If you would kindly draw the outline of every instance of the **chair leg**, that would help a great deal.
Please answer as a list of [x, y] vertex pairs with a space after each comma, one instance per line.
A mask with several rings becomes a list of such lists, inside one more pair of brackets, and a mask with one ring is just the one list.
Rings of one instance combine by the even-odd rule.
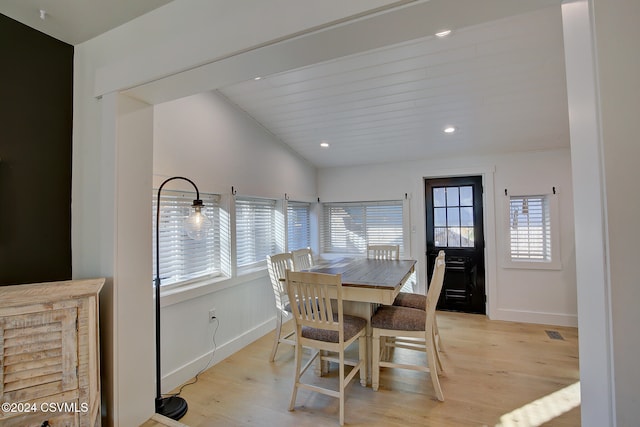
[[381, 359], [386, 361], [390, 360], [391, 352], [391, 345], [395, 342], [394, 338], [390, 337], [380, 337], [380, 344], [381, 350], [382, 352], [380, 357]]
[[319, 356], [317, 359], [314, 369], [315, 375], [319, 377], [328, 374], [330, 370], [330, 362], [324, 359], [328, 356], [328, 352], [324, 350], [319, 350]]
[[294, 409], [297, 395], [298, 385], [300, 382], [300, 372], [302, 356], [302, 346], [296, 342], [295, 349], [295, 372], [293, 388], [289, 409], [290, 412]]
[[371, 361], [372, 359], [372, 389], [377, 392], [379, 385], [379, 363], [381, 355], [380, 352], [380, 337], [374, 328], [373, 336]]
[[344, 411], [345, 395], [345, 376], [344, 353], [344, 349], [342, 349], [339, 354], [339, 422], [342, 427], [344, 424], [344, 415], [345, 409]]
[[278, 314], [276, 318], [276, 324], [275, 337], [273, 345], [271, 352], [269, 361], [272, 362], [274, 361], [277, 349], [280, 341], [282, 326], [282, 312], [278, 309]]
[[432, 338], [432, 342], [431, 344], [434, 348], [434, 354], [435, 359], [434, 364], [438, 375], [441, 375], [444, 371], [441, 358], [440, 355], [440, 351], [438, 350], [437, 341], [437, 336], [435, 335], [435, 331], [432, 331], [431, 338]]
[[359, 344], [358, 342], [359, 350], [360, 372], [359, 371], [361, 385], [366, 388], [367, 384], [367, 337], [364, 335], [359, 338]]
[[437, 364], [436, 359], [437, 358], [436, 353], [435, 345], [431, 344], [433, 345], [428, 345], [427, 350], [427, 361], [430, 365], [429, 371], [433, 386], [437, 397], [439, 401], [444, 401], [443, 393], [440, 385], [436, 366], [433, 365]]

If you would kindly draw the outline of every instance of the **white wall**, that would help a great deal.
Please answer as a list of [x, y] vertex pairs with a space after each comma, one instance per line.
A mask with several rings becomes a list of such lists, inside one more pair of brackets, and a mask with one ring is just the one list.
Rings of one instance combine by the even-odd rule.
[[575, 188], [575, 207], [580, 211], [576, 218], [577, 257], [580, 318], [580, 346], [582, 421], [585, 426], [619, 426], [637, 425], [640, 414], [637, 391], [640, 378], [636, 363], [640, 355], [640, 334], [636, 331], [640, 318], [637, 302], [640, 297], [637, 272], [637, 243], [640, 239], [640, 230], [637, 226], [637, 219], [640, 215], [640, 202], [636, 185], [640, 176], [638, 165], [640, 149], [637, 139], [640, 127], [636, 112], [640, 109], [640, 87], [637, 76], [640, 71], [640, 54], [635, 45], [640, 36], [636, 19], [640, 14], [640, 3], [634, 0], [611, 1], [601, 0], [566, 0], [562, 7], [565, 38], [573, 169]]
[[611, 311], [616, 421], [618, 426], [637, 425], [640, 418], [638, 391], [640, 380], [637, 363], [640, 358], [640, 335], [636, 327], [640, 324], [640, 311], [637, 306], [640, 296], [637, 249], [640, 238], [640, 228], [636, 225], [640, 214], [640, 198], [638, 194], [640, 147], [638, 140], [640, 133], [640, 122], [637, 115], [640, 110], [640, 52], [637, 47], [640, 31], [637, 20], [640, 15], [640, 3], [636, 0], [604, 1], [592, 0], [594, 18], [601, 119], [602, 144], [605, 176], [606, 212]]
[[[100, 36], [76, 46], [74, 52], [74, 90], [72, 200], [72, 266], [74, 278], [103, 276], [109, 281], [102, 293], [102, 312], [110, 313], [101, 318], [103, 366], [110, 366], [103, 374], [103, 411], [108, 425], [132, 426], [142, 424], [153, 412], [153, 344], [149, 337], [150, 331], [117, 326], [138, 322], [138, 318], [152, 316], [151, 304], [152, 292], [139, 294], [134, 289], [146, 281], [149, 269], [144, 260], [151, 257], [151, 247], [136, 252], [142, 261], [135, 265], [136, 257], [131, 260], [130, 270], [123, 280], [114, 280], [119, 276], [118, 247], [137, 247], [138, 241], [125, 231], [138, 225], [135, 213], [129, 217], [126, 205], [118, 204], [120, 184], [139, 184], [150, 178], [145, 168], [135, 167], [153, 158], [151, 151], [137, 152], [120, 166], [118, 162], [118, 92], [144, 83], [248, 50], [267, 42], [393, 3], [393, 0], [352, 0], [348, 2], [337, 0], [290, 0], [229, 2], [225, 0], [175, 0], [169, 4]], [[148, 198], [147, 192], [134, 186], [139, 201]], [[132, 354], [149, 356], [142, 361]], [[119, 306], [119, 299], [129, 301], [126, 305]], [[145, 388], [139, 393], [128, 393], [139, 388]]]
[[579, 347], [581, 373], [589, 373], [581, 375], [581, 415], [584, 426], [615, 426], [613, 372], [611, 357], [612, 351], [610, 318], [611, 314], [606, 241], [606, 212], [598, 98], [596, 80], [595, 56], [589, 4], [587, 0], [566, 1], [562, 7], [567, 79], [567, 87], [570, 124], [572, 167], [576, 216], [576, 264], [577, 274], [580, 336]]
[[[286, 193], [296, 200], [314, 200], [316, 196], [316, 170], [252, 120], [213, 91], [154, 106], [154, 127], [153, 164], [155, 187], [166, 177], [178, 175], [186, 176], [194, 181], [201, 192], [216, 192], [223, 195], [223, 201], [230, 198], [231, 185], [241, 195], [282, 198]], [[236, 277], [182, 293], [163, 296], [162, 319], [162, 352], [163, 390], [169, 390], [192, 377], [211, 360], [212, 337], [214, 330], [216, 344], [215, 363], [263, 335], [274, 327], [275, 309], [273, 293], [266, 271], [259, 273]], [[211, 308], [216, 308], [220, 328], [215, 331], [215, 324], [209, 322], [208, 313]]]
[[[373, 165], [357, 167], [319, 169], [318, 174], [318, 193], [322, 202], [361, 200], [377, 200], [402, 199], [405, 193], [410, 194], [410, 252], [411, 256], [419, 260], [417, 277], [424, 277], [425, 230], [424, 197], [423, 177], [474, 175], [485, 175], [485, 231], [487, 271], [488, 315], [495, 319], [577, 326], [577, 316], [571, 168], [569, 149], [519, 154], [468, 158]], [[504, 225], [508, 218], [504, 209], [504, 188], [528, 189], [534, 192], [550, 190], [555, 186], [558, 192], [560, 220], [560, 246], [563, 269], [559, 270], [534, 270], [506, 269], [501, 265], [506, 231]]]
[[200, 190], [206, 192], [220, 192], [229, 194], [232, 185], [239, 195], [251, 195], [283, 198], [286, 191], [293, 199], [311, 201], [316, 199], [315, 178], [315, 169], [243, 112], [233, 106], [215, 91], [211, 91], [154, 106], [154, 174], [156, 181], [180, 172], [189, 174], [191, 179], [195, 180]]

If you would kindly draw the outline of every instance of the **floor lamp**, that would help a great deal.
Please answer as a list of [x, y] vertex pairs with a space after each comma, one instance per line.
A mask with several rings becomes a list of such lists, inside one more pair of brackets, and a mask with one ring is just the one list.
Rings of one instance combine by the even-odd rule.
[[189, 179], [184, 177], [177, 176], [166, 179], [160, 186], [157, 195], [156, 230], [156, 246], [155, 250], [156, 260], [156, 275], [154, 283], [155, 289], [156, 358], [156, 388], [155, 409], [156, 413], [178, 421], [186, 414], [188, 407], [186, 400], [181, 397], [176, 395], [163, 398], [161, 392], [161, 361], [160, 357], [161, 349], [160, 318], [160, 288], [161, 284], [160, 273], [159, 240], [160, 218], [160, 198], [163, 187], [169, 182], [175, 180], [183, 180], [188, 182], [195, 188], [196, 194], [196, 200], [193, 201], [192, 208], [193, 208], [185, 222], [184, 226], [188, 236], [193, 239], [198, 240], [204, 238], [212, 223], [202, 212], [203, 203], [199, 196], [199, 191], [194, 182]]

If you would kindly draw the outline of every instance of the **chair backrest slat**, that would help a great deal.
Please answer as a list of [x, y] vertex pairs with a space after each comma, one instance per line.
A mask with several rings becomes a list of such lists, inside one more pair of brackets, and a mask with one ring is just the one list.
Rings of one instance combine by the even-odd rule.
[[399, 260], [399, 245], [367, 245], [367, 258], [372, 259], [380, 259], [395, 260]]
[[[286, 284], [293, 315], [298, 326], [307, 326], [322, 329], [339, 331], [341, 341], [343, 333], [340, 325], [343, 320], [341, 286], [341, 275], [332, 275], [319, 273], [286, 271]], [[334, 317], [334, 309], [332, 305], [332, 300], [337, 301], [338, 315]]]
[[289, 300], [287, 295], [285, 283], [286, 273], [287, 270], [293, 270], [293, 259], [291, 253], [283, 253], [267, 256], [267, 263], [269, 275], [276, 300], [276, 307], [281, 310], [283, 310], [285, 305], [287, 304]]
[[292, 255], [294, 271], [303, 271], [301, 270], [309, 269], [314, 266], [314, 263], [312, 251], [310, 248], [303, 248], [291, 252]]

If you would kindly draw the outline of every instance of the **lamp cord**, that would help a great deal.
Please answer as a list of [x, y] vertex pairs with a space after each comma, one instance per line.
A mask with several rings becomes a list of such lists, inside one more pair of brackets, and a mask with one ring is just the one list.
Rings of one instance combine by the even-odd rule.
[[185, 387], [195, 384], [198, 380], [200, 375], [205, 371], [212, 365], [217, 347], [216, 341], [215, 340], [215, 336], [219, 327], [220, 323], [218, 317], [214, 318], [216, 324], [212, 336], [212, 341], [213, 347], [211, 356], [207, 364], [201, 370], [197, 372], [193, 380], [193, 381], [183, 384], [176, 393], [168, 394], [162, 397], [168, 397], [179, 396], [182, 392]]

